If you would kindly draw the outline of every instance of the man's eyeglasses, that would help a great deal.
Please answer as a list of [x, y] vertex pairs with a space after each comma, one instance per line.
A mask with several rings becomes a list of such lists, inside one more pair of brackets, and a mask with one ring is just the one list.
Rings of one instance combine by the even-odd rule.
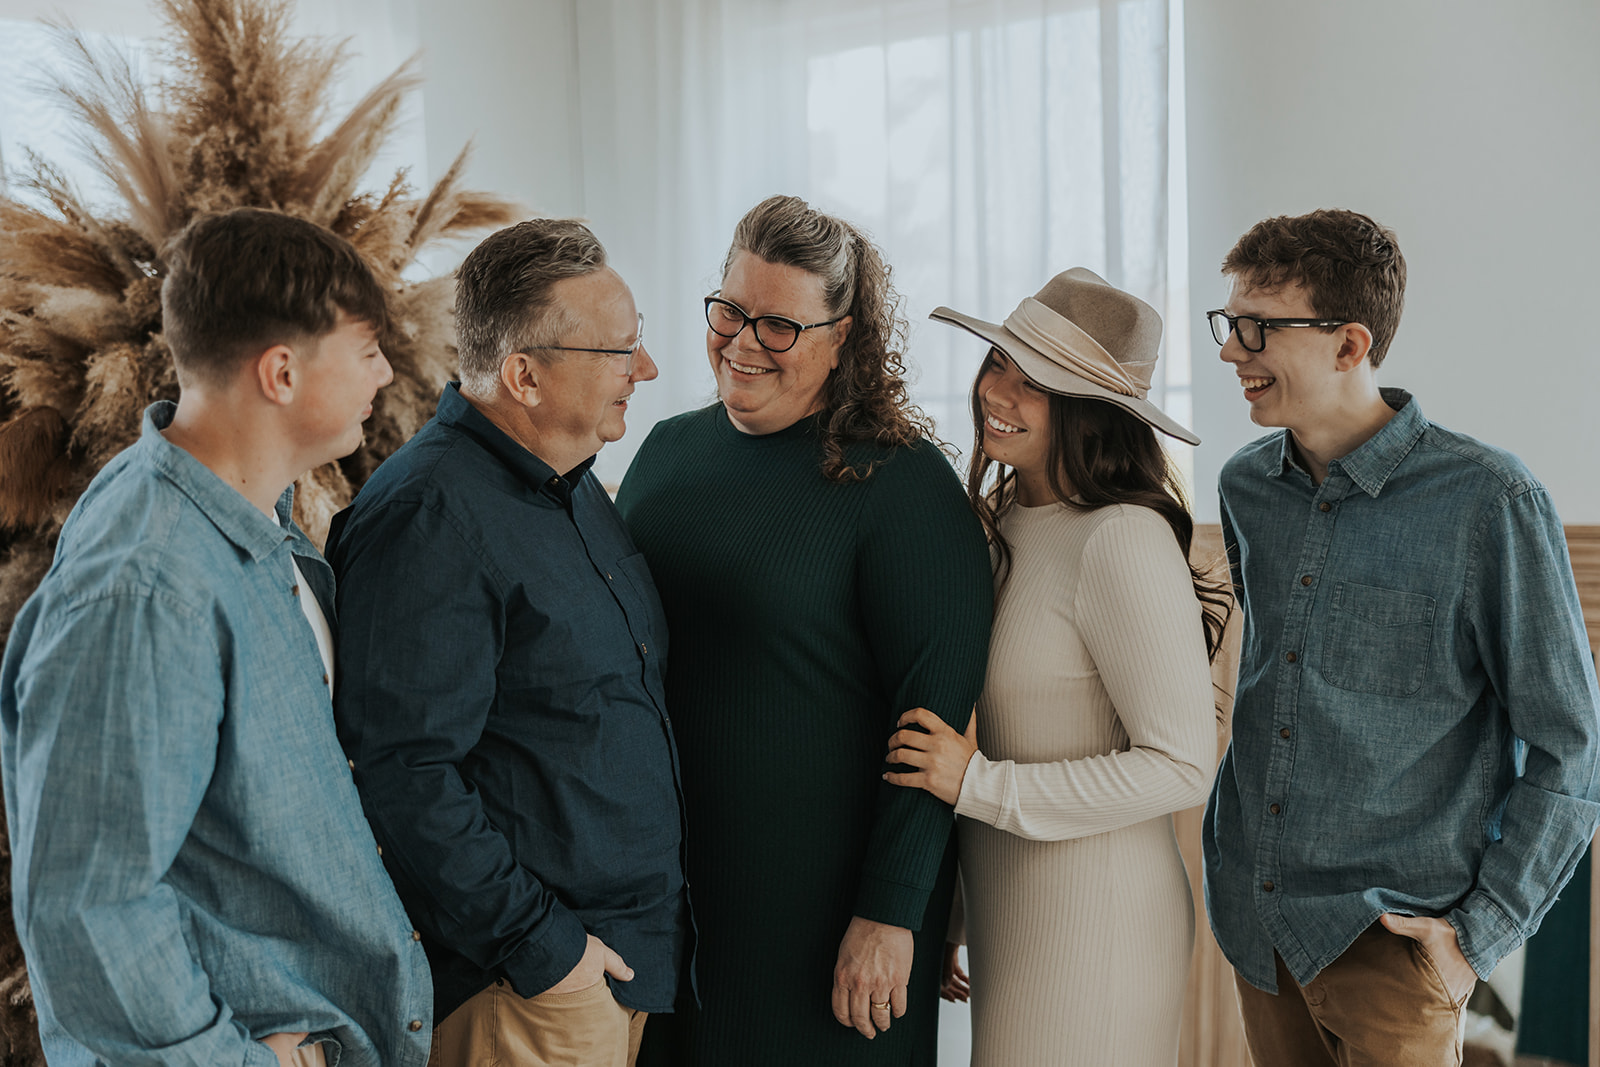
[[748, 323], [753, 326], [755, 338], [762, 348], [774, 353], [786, 352], [794, 346], [804, 331], [834, 324], [848, 316], [842, 316], [823, 322], [807, 324], [779, 315], [750, 316], [735, 304], [713, 294], [704, 298], [706, 319], [713, 332], [725, 338], [735, 338]]
[[635, 341], [629, 348], [623, 349], [589, 348], [553, 345], [543, 346], [527, 346], [527, 350], [553, 350], [602, 354], [618, 357], [624, 357], [621, 369], [624, 374], [631, 374], [635, 356], [643, 344], [644, 314], [638, 312], [638, 330]]
[[1330, 328], [1349, 324], [1349, 320], [1331, 320], [1300, 318], [1264, 318], [1230, 315], [1220, 309], [1206, 312], [1214, 339], [1220, 345], [1225, 344], [1230, 333], [1237, 332], [1241, 346], [1248, 352], [1261, 352], [1265, 346], [1265, 332], [1267, 328], [1297, 327]]

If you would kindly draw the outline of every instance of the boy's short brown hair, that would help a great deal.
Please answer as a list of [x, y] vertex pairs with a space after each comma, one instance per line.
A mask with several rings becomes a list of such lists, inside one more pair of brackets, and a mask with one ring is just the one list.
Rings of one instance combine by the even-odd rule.
[[348, 241], [313, 223], [274, 211], [245, 208], [195, 217], [162, 251], [167, 272], [162, 288], [163, 332], [180, 375], [216, 383], [226, 381], [241, 363], [273, 345], [321, 337], [335, 328], [340, 310], [381, 333], [387, 324], [386, 295], [365, 261]]
[[1294, 283], [1304, 287], [1317, 317], [1361, 323], [1372, 332], [1373, 342], [1367, 358], [1372, 367], [1379, 367], [1397, 330], [1403, 307], [1406, 267], [1393, 232], [1365, 215], [1343, 209], [1326, 209], [1299, 216], [1282, 216], [1264, 220], [1251, 228], [1226, 255], [1221, 272], [1237, 279], [1246, 288], [1276, 289]]

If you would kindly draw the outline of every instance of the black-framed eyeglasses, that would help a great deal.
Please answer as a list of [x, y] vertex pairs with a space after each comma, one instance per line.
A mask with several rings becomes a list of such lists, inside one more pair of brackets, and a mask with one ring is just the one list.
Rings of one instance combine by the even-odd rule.
[[1248, 352], [1261, 352], [1265, 346], [1265, 331], [1269, 328], [1331, 328], [1349, 324], [1349, 320], [1332, 320], [1301, 318], [1262, 318], [1244, 315], [1234, 316], [1219, 309], [1206, 312], [1214, 339], [1220, 345], [1225, 344], [1230, 333], [1237, 332], [1241, 346]]
[[751, 316], [736, 304], [712, 294], [704, 298], [706, 320], [713, 332], [725, 338], [735, 338], [747, 324], [752, 324], [757, 342], [769, 352], [778, 353], [786, 352], [794, 346], [804, 331], [838, 323], [847, 316], [843, 315], [829, 321], [806, 324], [778, 315]]
[[645, 316], [642, 312], [637, 314], [638, 330], [635, 341], [629, 348], [623, 349], [591, 348], [553, 345], [543, 346], [528, 346], [527, 350], [553, 350], [602, 354], [618, 357], [625, 357], [622, 369], [625, 374], [631, 374], [636, 353], [642, 347]]

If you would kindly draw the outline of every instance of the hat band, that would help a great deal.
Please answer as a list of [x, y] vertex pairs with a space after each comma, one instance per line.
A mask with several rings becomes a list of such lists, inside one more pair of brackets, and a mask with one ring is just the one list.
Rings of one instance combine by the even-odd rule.
[[1092, 337], [1070, 320], [1058, 314], [1035, 298], [1029, 297], [1004, 322], [1004, 327], [1047, 358], [1089, 381], [1122, 395], [1144, 399], [1148, 390], [1129, 376], [1122, 365]]

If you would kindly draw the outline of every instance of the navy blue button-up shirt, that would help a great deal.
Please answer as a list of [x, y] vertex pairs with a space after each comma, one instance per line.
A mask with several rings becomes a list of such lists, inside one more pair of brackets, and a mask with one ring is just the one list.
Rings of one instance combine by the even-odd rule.
[[87, 489], [63, 529], [53, 567], [10, 631], [0, 684], [0, 752], [13, 856], [13, 910], [32, 979], [44, 1051], [52, 1067], [277, 1066], [278, 1058], [259, 1038], [308, 1030], [338, 1067], [422, 1067], [429, 1055], [429, 966], [380, 861], [334, 730], [324, 665], [296, 593], [295, 563], [331, 618], [332, 575], [322, 557], [291, 520], [291, 492], [278, 501], [276, 523], [162, 433], [176, 409], [165, 401], [146, 410], [141, 439], [110, 462]]
[[578, 962], [592, 933], [620, 954], [637, 975], [612, 987], [621, 1004], [649, 1012], [671, 1011], [690, 925], [682, 862], [683, 833], [677, 755], [662, 691], [667, 639], [663, 612], [646, 565], [588, 463], [562, 477], [495, 426], [450, 385], [433, 420], [379, 468], [351, 507], [336, 518], [327, 553], [339, 578], [338, 726], [363, 802], [402, 900], [422, 931], [433, 969], [438, 1019], [501, 977], [526, 997], [559, 983]]
[[1241, 976], [1263, 990], [1276, 991], [1274, 948], [1298, 982], [1307, 983], [1383, 912], [1444, 917], [1453, 924], [1466, 959], [1482, 976], [1532, 933], [1580, 858], [1600, 818], [1596, 679], [1559, 519], [1546, 492], [1515, 456], [1428, 422], [1408, 393], [1385, 389], [1396, 415], [1374, 436], [1330, 467], [1319, 486], [1295, 460], [1287, 431], [1258, 440], [1229, 459], [1220, 479], [1224, 539], [1244, 608], [1244, 633], [1232, 738], [1207, 809], [1204, 842], [1207, 901], [1215, 937]]

